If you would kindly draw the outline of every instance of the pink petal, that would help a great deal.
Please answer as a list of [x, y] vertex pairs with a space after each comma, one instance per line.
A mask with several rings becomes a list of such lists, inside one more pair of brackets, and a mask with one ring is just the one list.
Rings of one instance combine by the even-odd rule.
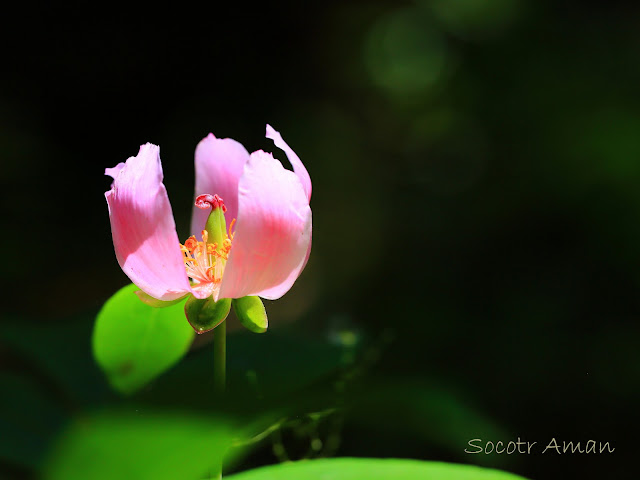
[[309, 202], [311, 198], [312, 186], [309, 174], [305, 167], [297, 155], [281, 137], [280, 133], [267, 124], [266, 129], [266, 137], [273, 140], [276, 146], [284, 151], [293, 167], [295, 173], [299, 179], [307, 196]]
[[[228, 225], [232, 219], [237, 218], [238, 206], [238, 182], [242, 174], [244, 165], [249, 158], [249, 153], [240, 143], [228, 138], [218, 139], [212, 134], [210, 134], [197, 145], [195, 153], [195, 197], [202, 194], [218, 195], [222, 198], [227, 209], [226, 217]], [[205, 226], [210, 210], [204, 210], [194, 207], [192, 216], [191, 233], [198, 235]]]
[[111, 190], [105, 193], [108, 205], [114, 246], [119, 264], [131, 281], [147, 294], [159, 300], [168, 301], [176, 299], [191, 291], [183, 262], [183, 258], [167, 193], [162, 181], [163, 177], [159, 154], [159, 147], [148, 143], [140, 147], [138, 156], [129, 158], [126, 163], [106, 170], [106, 174], [115, 175]]
[[258, 151], [251, 154], [239, 183], [239, 210], [231, 252], [224, 272], [218, 298], [238, 298], [249, 295], [257, 295], [269, 299], [279, 298], [288, 291], [303, 269], [311, 241], [311, 229], [312, 221], [308, 198], [296, 174], [286, 169], [268, 153]]
[[105, 171], [105, 175], [111, 176], [114, 180], [125, 165], [125, 163], [121, 162], [112, 168], [106, 168]]

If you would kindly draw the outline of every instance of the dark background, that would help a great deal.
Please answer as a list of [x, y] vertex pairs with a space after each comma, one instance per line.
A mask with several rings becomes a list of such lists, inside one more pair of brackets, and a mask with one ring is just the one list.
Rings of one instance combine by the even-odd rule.
[[[419, 458], [496, 466], [533, 478], [630, 478], [639, 395], [640, 289], [640, 11], [632, 3], [490, 0], [421, 1], [262, 2], [256, 5], [209, 2], [206, 6], [78, 4], [25, 5], [2, 14], [0, 96], [0, 182], [3, 324], [20, 330], [23, 344], [42, 337], [50, 352], [79, 351], [69, 376], [90, 375], [97, 385], [76, 406], [81, 410], [113, 399], [89, 355], [92, 320], [105, 300], [128, 281], [115, 262], [104, 194], [110, 183], [102, 171], [136, 154], [140, 144], [149, 141], [160, 145], [165, 179], [181, 239], [187, 238], [193, 186], [193, 149], [208, 132], [240, 141], [250, 150], [274, 148], [263, 136], [266, 122], [278, 129], [308, 167], [313, 183], [314, 238], [310, 264], [289, 294], [267, 305], [272, 330], [331, 342], [337, 332], [349, 332], [361, 347], [360, 389], [389, 402], [387, 415], [345, 415], [335, 455]], [[4, 413], [9, 419], [26, 406], [11, 387], [25, 382], [36, 393], [46, 427], [26, 436], [18, 423], [4, 422], [4, 439], [23, 439], [33, 452], [25, 457], [10, 445], [0, 452], [0, 471], [11, 478], [32, 478], [65, 418], [46, 413], [62, 402], [56, 378], [7, 336], [0, 346]], [[544, 445], [551, 439], [611, 442], [614, 454], [581, 455], [464, 455], [470, 438], [507, 441], [518, 437]], [[240, 468], [277, 461], [267, 446], [256, 451]], [[293, 353], [278, 352], [291, 362], [299, 361]], [[483, 422], [466, 423], [464, 411]]]

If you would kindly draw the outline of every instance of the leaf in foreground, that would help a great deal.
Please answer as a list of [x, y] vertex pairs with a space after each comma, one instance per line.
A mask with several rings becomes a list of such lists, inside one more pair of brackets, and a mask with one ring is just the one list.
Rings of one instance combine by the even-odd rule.
[[230, 480], [360, 480], [417, 480], [524, 480], [524, 478], [510, 473], [468, 465], [401, 459], [336, 458], [282, 464], [255, 469], [227, 477]]
[[227, 451], [231, 442], [231, 429], [227, 424], [208, 417], [182, 414], [136, 414], [129, 412], [103, 412], [79, 419], [67, 429], [57, 442], [46, 463], [43, 476], [44, 480], [101, 480], [124, 479], [149, 480], [195, 480], [204, 478]]

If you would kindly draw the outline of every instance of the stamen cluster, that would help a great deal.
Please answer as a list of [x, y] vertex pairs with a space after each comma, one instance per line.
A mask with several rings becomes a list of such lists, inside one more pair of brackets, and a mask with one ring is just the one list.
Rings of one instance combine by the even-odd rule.
[[184, 256], [184, 262], [187, 274], [193, 281], [199, 284], [204, 283], [209, 283], [220, 284], [224, 270], [224, 268], [232, 247], [233, 234], [232, 230], [235, 223], [235, 219], [233, 219], [226, 237], [221, 244], [208, 242], [209, 235], [206, 230], [202, 230], [201, 235], [203, 241], [198, 241], [194, 235], [188, 238], [185, 243], [180, 245], [181, 250]]

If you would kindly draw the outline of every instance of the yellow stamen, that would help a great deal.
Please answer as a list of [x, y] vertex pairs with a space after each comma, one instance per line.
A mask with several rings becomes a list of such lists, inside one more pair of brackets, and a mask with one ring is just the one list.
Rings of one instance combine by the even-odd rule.
[[235, 232], [232, 232], [233, 229], [235, 225], [236, 219], [234, 218], [231, 222], [229, 227], [229, 231], [228, 236], [230, 239], [230, 240], [234, 240], [233, 239]]
[[221, 244], [208, 242], [209, 234], [205, 229], [201, 231], [202, 241], [198, 241], [193, 235], [186, 240], [184, 245], [180, 244], [180, 249], [183, 255], [183, 259], [187, 275], [197, 284], [208, 283], [220, 284], [228, 257], [232, 248], [232, 242], [234, 234], [233, 229], [235, 222], [234, 218], [231, 223], [227, 234]]

